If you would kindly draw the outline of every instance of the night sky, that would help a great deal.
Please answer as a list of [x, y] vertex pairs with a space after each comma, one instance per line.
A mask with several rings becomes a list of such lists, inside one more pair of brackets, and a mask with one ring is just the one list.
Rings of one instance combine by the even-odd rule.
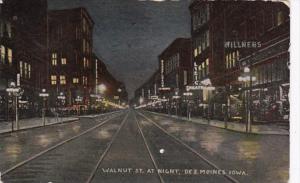
[[49, 9], [59, 9], [72, 8], [81, 6], [86, 7], [95, 22], [94, 33], [94, 51], [98, 56], [103, 58], [106, 65], [113, 75], [119, 80], [125, 83], [130, 98], [133, 97], [134, 91], [137, 88], [151, 76], [158, 67], [158, 56], [175, 38], [182, 37], [190, 37], [190, 17], [188, 8], [189, 4], [189, 0], [99, 0], [48, 0]]

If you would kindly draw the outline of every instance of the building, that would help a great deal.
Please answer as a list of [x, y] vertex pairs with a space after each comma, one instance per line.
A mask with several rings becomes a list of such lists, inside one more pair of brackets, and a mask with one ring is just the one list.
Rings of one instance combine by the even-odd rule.
[[10, 81], [15, 81], [17, 72], [17, 68], [15, 62], [13, 64], [12, 59], [12, 53], [13, 45], [12, 41], [11, 22], [12, 21], [11, 17], [9, 17], [7, 9], [7, 4], [5, 0], [0, 6], [0, 60], [0, 116], [0, 120], [6, 120], [8, 117], [8, 109], [9, 105], [8, 102], [8, 96], [6, 90]]
[[191, 75], [192, 71], [191, 52], [191, 40], [188, 38], [177, 38], [158, 56], [159, 62], [159, 69], [161, 80], [161, 85], [159, 89], [161, 94], [166, 92], [170, 94], [176, 90], [180, 91], [184, 91], [186, 86], [191, 83], [192, 80]]
[[102, 58], [100, 58], [94, 54], [93, 55], [93, 61], [92, 63], [94, 79], [93, 80], [94, 85], [93, 86], [95, 94], [99, 94], [111, 101], [115, 103], [122, 104], [127, 104], [128, 102], [128, 94], [125, 85], [121, 82], [116, 79], [108, 70]]
[[160, 81], [161, 83], [160, 71], [158, 70], [154, 72], [152, 76], [149, 77], [146, 82], [143, 83], [139, 88], [135, 90], [134, 99], [133, 103], [140, 105], [140, 104], [145, 103], [146, 103], [157, 100], [159, 96], [159, 87], [161, 86]]
[[48, 11], [49, 21], [49, 72], [50, 72], [48, 81], [51, 96], [50, 103], [51, 106], [57, 106], [58, 102], [57, 97], [62, 92], [66, 97], [66, 101], [64, 102], [64, 106], [73, 107], [87, 108], [94, 85], [92, 61], [93, 31], [94, 22], [85, 8], [79, 7], [80, 8], [57, 10]]
[[[38, 95], [42, 87], [45, 87], [47, 79], [47, 53], [48, 49], [47, 44], [47, 0], [26, 0], [22, 1], [14, 0], [5, 0], [1, 6], [2, 6], [1, 14], [5, 15], [1, 17], [1, 43], [1, 54], [5, 70], [4, 85], [8, 86], [10, 81], [16, 82], [22, 89], [22, 94], [18, 101], [20, 109], [20, 113], [21, 117], [33, 116], [37, 112], [40, 101]], [[7, 108], [10, 108], [8, 104]]]
[[[195, 0], [190, 4], [192, 44], [194, 69], [194, 84], [199, 85], [214, 86], [212, 87], [204, 87], [200, 93], [198, 111], [202, 111], [202, 116], [209, 115], [221, 119], [245, 119], [245, 111], [248, 110], [255, 114], [253, 121], [280, 121], [285, 119], [288, 112], [288, 101], [287, 96], [289, 85], [289, 74], [287, 66], [289, 59], [288, 49], [289, 45], [289, 9], [284, 3], [266, 2], [238, 2], [206, 1]], [[245, 68], [249, 71], [248, 78], [251, 78], [251, 82], [242, 82], [241, 77], [248, 73], [243, 72]]]

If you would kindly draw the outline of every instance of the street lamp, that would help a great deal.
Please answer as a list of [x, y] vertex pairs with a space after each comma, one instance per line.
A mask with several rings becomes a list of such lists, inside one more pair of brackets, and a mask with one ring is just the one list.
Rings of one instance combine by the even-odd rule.
[[[6, 89], [6, 93], [7, 92], [9, 96], [13, 96], [15, 99], [15, 122], [17, 130], [19, 130], [19, 126], [18, 111], [18, 98], [23, 94], [23, 90], [18, 86], [17, 87], [15, 82], [11, 82], [9, 85], [9, 88]], [[12, 120], [12, 131], [14, 131], [14, 124]]]
[[120, 97], [122, 90], [121, 88], [117, 88], [119, 89], [117, 90], [119, 94], [119, 102], [118, 100], [120, 106], [121, 101], [120, 100], [121, 95]]
[[253, 81], [256, 81], [256, 77], [251, 75], [249, 67], [244, 67], [243, 72], [238, 78], [238, 81], [243, 82], [245, 89], [248, 85], [249, 86], [249, 90], [248, 92], [246, 88], [245, 91], [244, 96], [244, 101], [246, 100], [245, 112], [246, 112], [245, 116], [246, 120], [246, 131], [247, 133], [252, 131], [252, 94], [252, 87]]
[[43, 120], [43, 126], [45, 126], [45, 111], [46, 113], [45, 105], [46, 101], [49, 96], [49, 93], [46, 92], [46, 89], [42, 89], [42, 91], [43, 92], [39, 93], [39, 98], [40, 96], [43, 100], [42, 116]]
[[[78, 95], [75, 99], [75, 100], [78, 106], [83, 100], [83, 97], [79, 96]], [[77, 107], [77, 115], [80, 115], [80, 105], [78, 109]]]
[[104, 93], [107, 89], [106, 85], [102, 84], [101, 83], [98, 87], [100, 94], [104, 94]]

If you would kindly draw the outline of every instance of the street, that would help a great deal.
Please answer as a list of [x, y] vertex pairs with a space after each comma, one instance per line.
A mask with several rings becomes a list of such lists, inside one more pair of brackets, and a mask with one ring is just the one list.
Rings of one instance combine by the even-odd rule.
[[99, 182], [111, 183], [122, 182], [134, 183], [145, 182], [153, 183], [160, 182], [219, 182], [244, 182], [248, 183], [259, 182], [267, 182], [282, 183], [287, 181], [288, 175], [288, 157], [289, 137], [276, 135], [250, 135], [173, 119], [141, 110], [134, 110], [130, 109], [114, 113], [106, 114], [95, 117], [81, 117], [79, 121], [70, 123], [53, 125], [48, 127], [30, 129], [13, 133], [0, 135], [0, 170], [2, 174], [2, 182], [7, 183], [20, 182], [25, 183], [46, 182], [59, 183], [68, 182], [72, 183]]

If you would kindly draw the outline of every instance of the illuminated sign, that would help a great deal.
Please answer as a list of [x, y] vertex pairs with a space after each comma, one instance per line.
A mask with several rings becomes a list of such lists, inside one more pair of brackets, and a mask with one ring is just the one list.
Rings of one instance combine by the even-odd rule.
[[192, 96], [194, 94], [190, 92], [184, 92], [183, 95], [186, 96]]

